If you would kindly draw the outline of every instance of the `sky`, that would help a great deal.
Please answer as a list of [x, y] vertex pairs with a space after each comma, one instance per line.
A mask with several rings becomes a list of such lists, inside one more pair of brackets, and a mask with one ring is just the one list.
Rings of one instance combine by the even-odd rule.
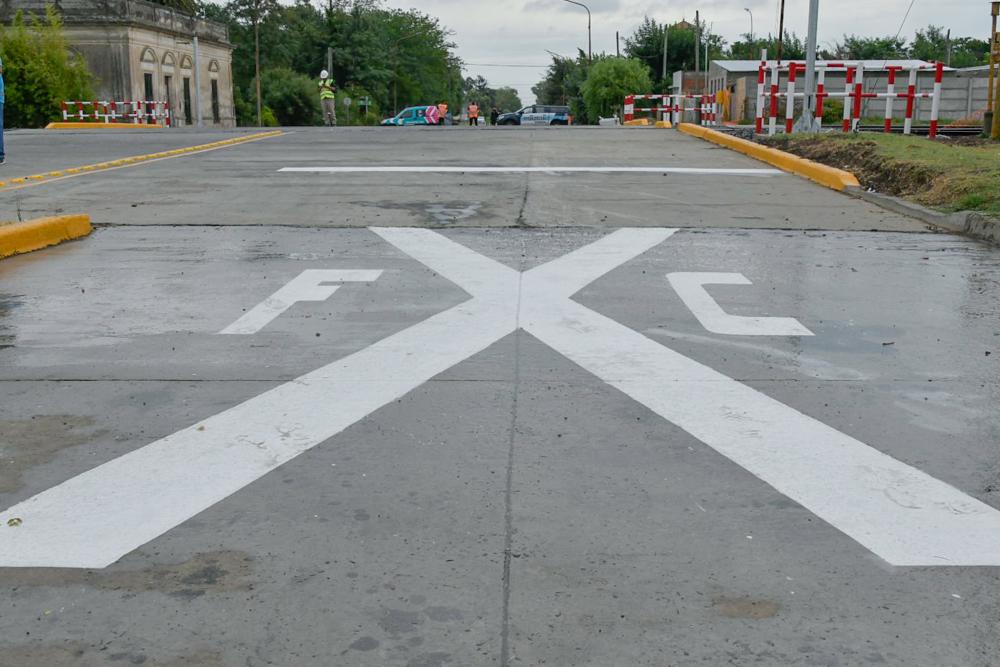
[[[530, 89], [540, 79], [552, 57], [547, 51], [573, 57], [577, 48], [587, 49], [587, 13], [583, 8], [558, 0], [384, 0], [387, 6], [420, 11], [439, 18], [442, 24], [452, 30], [458, 56], [467, 63], [465, 76], [483, 75], [493, 87], [514, 86], [525, 104], [535, 102]], [[704, 0], [700, 3], [668, 0], [656, 3], [645, 0], [582, 0], [592, 11], [593, 52], [615, 53], [615, 31], [622, 33], [622, 46], [646, 14], [660, 22], [693, 18], [696, 8], [713, 31], [732, 43], [750, 30], [750, 15], [743, 8], [752, 10], [755, 34], [777, 33], [778, 0]], [[836, 43], [846, 33], [867, 36], [894, 35], [898, 31], [911, 0], [820, 0], [818, 44]], [[915, 29], [933, 24], [951, 28], [953, 36], [972, 36], [988, 40], [990, 21], [988, 0], [912, 0], [912, 9], [903, 24], [902, 35], [911, 38]], [[785, 28], [805, 38], [809, 0], [785, 0]], [[526, 65], [542, 67], [517, 67], [513, 65]]]

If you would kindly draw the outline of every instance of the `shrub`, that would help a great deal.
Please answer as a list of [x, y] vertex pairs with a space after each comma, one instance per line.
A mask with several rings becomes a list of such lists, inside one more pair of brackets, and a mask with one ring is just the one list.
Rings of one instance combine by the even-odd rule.
[[291, 126], [318, 125], [321, 121], [321, 117], [318, 88], [315, 81], [304, 75], [284, 67], [265, 70], [261, 76], [263, 104], [271, 110], [281, 126]]
[[647, 67], [639, 60], [614, 57], [608, 57], [595, 62], [591, 65], [587, 78], [582, 87], [582, 94], [588, 116], [591, 121], [595, 121], [600, 117], [608, 117], [621, 108], [625, 95], [643, 93], [651, 90], [652, 85]]
[[18, 11], [10, 27], [0, 26], [0, 54], [3, 58], [5, 90], [5, 124], [10, 127], [40, 127], [61, 117], [61, 101], [92, 99], [91, 76], [82, 57], [71, 52], [62, 30], [61, 19], [50, 5], [44, 19], [33, 17], [26, 23], [22, 12]]

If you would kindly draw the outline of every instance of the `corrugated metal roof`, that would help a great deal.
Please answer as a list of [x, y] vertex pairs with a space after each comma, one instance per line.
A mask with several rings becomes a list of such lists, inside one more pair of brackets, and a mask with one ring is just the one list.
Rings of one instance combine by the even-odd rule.
[[[878, 71], [885, 71], [887, 67], [901, 67], [905, 69], [920, 66], [929, 66], [933, 64], [925, 60], [909, 59], [891, 59], [887, 60], [880, 59], [876, 60], [837, 60], [833, 61], [817, 60], [817, 64], [822, 64], [828, 62], [841, 62], [854, 65], [861, 61], [865, 70]], [[760, 64], [760, 60], [712, 60], [712, 64], [729, 72], [740, 73], [756, 73]], [[776, 61], [770, 60], [767, 64], [772, 65]], [[954, 68], [944, 68], [950, 72]], [[794, 62], [803, 63], [798, 60]], [[787, 60], [782, 63], [787, 64]]]

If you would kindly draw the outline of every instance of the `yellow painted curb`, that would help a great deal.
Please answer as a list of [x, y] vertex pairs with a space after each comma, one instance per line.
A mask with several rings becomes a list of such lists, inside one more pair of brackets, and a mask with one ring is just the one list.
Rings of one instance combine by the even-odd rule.
[[70, 122], [61, 121], [49, 123], [44, 129], [61, 129], [65, 130], [69, 129], [73, 130], [80, 129], [125, 129], [129, 130], [134, 129], [165, 129], [166, 125], [158, 124], [111, 123], [93, 122]]
[[670, 121], [656, 121], [656, 127], [663, 129], [671, 129], [673, 126]]
[[704, 127], [687, 123], [680, 123], [677, 128], [682, 132], [731, 149], [772, 165], [785, 171], [799, 175], [825, 186], [842, 192], [849, 187], [861, 187], [854, 174], [847, 171], [831, 167], [775, 149]]
[[643, 118], [624, 122], [623, 126], [635, 127], [640, 126], [647, 126], [650, 124], [648, 119]]
[[66, 215], [64, 216], [46, 217], [0, 226], [0, 258], [36, 250], [88, 235], [92, 229], [89, 215]]

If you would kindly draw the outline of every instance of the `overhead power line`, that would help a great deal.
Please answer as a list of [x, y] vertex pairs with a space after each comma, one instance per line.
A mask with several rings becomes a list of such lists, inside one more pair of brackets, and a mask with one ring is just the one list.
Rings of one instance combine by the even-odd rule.
[[547, 68], [551, 65], [541, 65], [519, 64], [486, 63], [463, 63], [467, 66], [478, 67], [504, 67], [527, 68]]

